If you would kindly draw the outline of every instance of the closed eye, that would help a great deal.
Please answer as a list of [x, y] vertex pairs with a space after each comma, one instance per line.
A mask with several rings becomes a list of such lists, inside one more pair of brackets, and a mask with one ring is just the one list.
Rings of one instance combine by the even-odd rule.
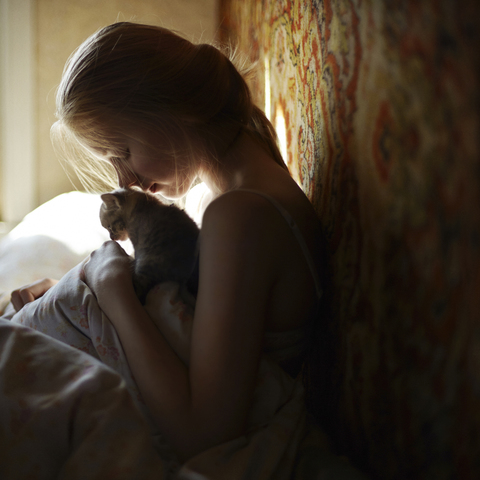
[[130, 152], [128, 149], [123, 151], [121, 156], [111, 156], [109, 160], [112, 165], [116, 171], [118, 177], [119, 185], [129, 187], [136, 186], [141, 186], [141, 181], [132, 169], [128, 162], [130, 156]]

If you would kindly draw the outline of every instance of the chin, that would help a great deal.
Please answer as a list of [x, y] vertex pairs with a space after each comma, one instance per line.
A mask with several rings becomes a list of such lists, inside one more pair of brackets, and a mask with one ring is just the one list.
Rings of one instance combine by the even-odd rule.
[[181, 199], [182, 198], [187, 195], [191, 187], [190, 184], [188, 188], [175, 188], [166, 186], [157, 190], [156, 193], [167, 199], [172, 201]]
[[178, 200], [184, 196], [185, 196], [186, 193], [181, 195], [168, 192], [158, 191], [156, 194], [169, 201], [174, 201]]

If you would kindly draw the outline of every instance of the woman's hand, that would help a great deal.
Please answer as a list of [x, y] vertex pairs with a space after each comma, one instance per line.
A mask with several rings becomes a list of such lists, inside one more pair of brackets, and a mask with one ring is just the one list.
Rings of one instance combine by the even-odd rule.
[[84, 281], [97, 297], [100, 304], [102, 295], [112, 286], [129, 283], [132, 284], [132, 260], [116, 241], [108, 241], [92, 253], [84, 266]]
[[48, 278], [44, 278], [15, 290], [11, 294], [11, 301], [14, 307], [17, 312], [23, 308], [23, 306], [29, 303], [42, 296], [53, 286], [59, 281], [54, 279]]

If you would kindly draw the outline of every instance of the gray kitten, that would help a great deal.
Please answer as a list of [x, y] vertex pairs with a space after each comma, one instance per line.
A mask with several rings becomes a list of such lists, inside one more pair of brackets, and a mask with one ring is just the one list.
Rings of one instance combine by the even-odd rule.
[[195, 222], [184, 211], [173, 205], [165, 205], [153, 194], [125, 188], [121, 188], [100, 196], [103, 201], [100, 211], [101, 224], [109, 231], [111, 240], [125, 240], [130, 237], [135, 253], [133, 264], [133, 283], [138, 296], [143, 305], [149, 290], [158, 283], [169, 281], [180, 282], [181, 290], [185, 289], [195, 297], [198, 285], [197, 242], [199, 233], [199, 229]]

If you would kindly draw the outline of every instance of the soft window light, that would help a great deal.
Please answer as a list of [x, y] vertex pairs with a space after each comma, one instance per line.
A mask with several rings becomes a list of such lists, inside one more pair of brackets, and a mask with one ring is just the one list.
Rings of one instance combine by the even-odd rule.
[[270, 76], [270, 68], [268, 60], [266, 56], [264, 60], [265, 74], [265, 110], [264, 108], [265, 114], [270, 121], [271, 119], [271, 99]]
[[276, 111], [275, 123], [275, 127], [277, 134], [279, 142], [280, 151], [286, 164], [287, 162], [287, 147], [286, 128], [286, 124], [284, 116], [283, 111], [279, 105]]
[[[275, 127], [279, 141], [280, 151], [285, 162], [287, 164], [287, 150], [286, 129], [286, 125], [284, 116], [283, 111], [280, 106], [277, 106], [275, 118]], [[270, 66], [267, 56], [264, 60], [265, 82], [265, 109], [264, 107], [265, 114], [271, 122], [271, 97], [270, 74]]]

